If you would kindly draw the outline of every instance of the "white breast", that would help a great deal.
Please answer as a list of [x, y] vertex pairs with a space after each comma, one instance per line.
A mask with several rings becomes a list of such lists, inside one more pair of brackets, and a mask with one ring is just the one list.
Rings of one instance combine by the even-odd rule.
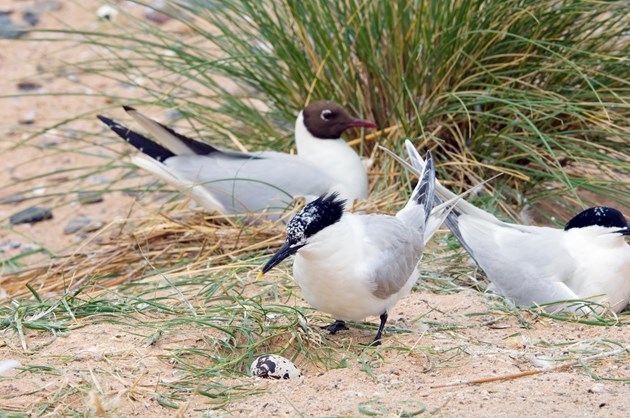
[[[378, 249], [371, 246], [369, 240], [365, 239], [365, 225], [358, 217], [351, 214], [345, 214], [341, 221], [329, 227], [317, 234], [316, 240], [299, 250], [293, 265], [294, 276], [307, 302], [318, 310], [325, 312], [340, 320], [361, 320], [371, 316], [378, 316], [395, 304], [401, 297], [409, 293], [419, 275], [416, 269], [400, 292], [382, 300], [373, 294], [376, 286], [370, 279], [373, 266], [370, 262], [378, 257]], [[340, 239], [349, 244], [340, 247]]]
[[569, 287], [581, 298], [589, 298], [596, 295], [607, 295], [594, 299], [602, 302], [609, 303], [612, 309], [617, 313], [624, 309], [630, 297], [630, 246], [625, 241], [624, 237], [618, 234], [610, 233], [603, 233], [604, 229], [596, 226], [586, 228], [572, 229], [565, 233], [565, 244], [576, 261], [575, 271], [565, 283]]

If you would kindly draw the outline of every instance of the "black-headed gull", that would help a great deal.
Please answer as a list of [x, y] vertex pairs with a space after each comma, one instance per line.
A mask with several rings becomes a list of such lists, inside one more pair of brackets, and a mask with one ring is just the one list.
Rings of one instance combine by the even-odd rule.
[[351, 205], [357, 199], [365, 199], [367, 195], [367, 177], [363, 163], [353, 149], [340, 136], [348, 128], [377, 128], [372, 121], [353, 118], [341, 105], [328, 101], [316, 101], [304, 108], [298, 115], [295, 128], [295, 138], [298, 155], [269, 151], [247, 153], [221, 150], [206, 143], [191, 139], [143, 115], [132, 107], [125, 107], [126, 111], [136, 122], [153, 136], [153, 141], [100, 114], [98, 118], [120, 136], [145, 155], [132, 158], [134, 163], [152, 173], [179, 190], [188, 192], [195, 201], [207, 210], [230, 214], [258, 213], [267, 210], [276, 212], [286, 208], [293, 198], [304, 196], [308, 202], [323, 194], [336, 192]]

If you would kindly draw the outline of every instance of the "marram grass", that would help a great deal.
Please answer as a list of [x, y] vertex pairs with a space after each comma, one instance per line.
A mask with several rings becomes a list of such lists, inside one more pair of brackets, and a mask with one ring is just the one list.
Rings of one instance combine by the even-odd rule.
[[[374, 119], [382, 129], [379, 134], [359, 139], [357, 146], [363, 155], [375, 157], [377, 171], [385, 163], [381, 153], [372, 153], [376, 143], [398, 150], [404, 139], [410, 137], [423, 152], [431, 148], [438, 161], [439, 174], [447, 184], [458, 190], [500, 172], [505, 174], [492, 183], [503, 211], [544, 200], [569, 207], [571, 213], [595, 200], [611, 201], [625, 211], [630, 197], [628, 143], [630, 139], [627, 64], [630, 47], [624, 32], [630, 23], [630, 4], [624, 1], [598, 2], [593, 1], [521, 0], [506, 2], [475, 0], [374, 2], [354, 0], [211, 1], [195, 0], [174, 3], [168, 12], [177, 23], [168, 30], [131, 15], [121, 14], [110, 31], [94, 32], [73, 30], [38, 33], [42, 38], [62, 40], [71, 35], [102, 52], [100, 59], [61, 65], [86, 72], [122, 82], [142, 91], [145, 97], [132, 105], [149, 103], [179, 110], [183, 118], [198, 121], [203, 128], [190, 133], [231, 147], [288, 149], [295, 113], [309, 101], [322, 98], [340, 101], [358, 115]], [[386, 178], [375, 178], [373, 190], [387, 188]], [[101, 92], [117, 106], [130, 102]]]

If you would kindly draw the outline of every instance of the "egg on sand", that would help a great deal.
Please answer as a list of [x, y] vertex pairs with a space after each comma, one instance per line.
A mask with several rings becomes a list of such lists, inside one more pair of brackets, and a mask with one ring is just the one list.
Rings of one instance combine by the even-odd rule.
[[273, 354], [266, 354], [255, 359], [250, 368], [250, 375], [256, 377], [275, 379], [293, 379], [301, 376], [301, 371], [289, 360], [281, 356]]

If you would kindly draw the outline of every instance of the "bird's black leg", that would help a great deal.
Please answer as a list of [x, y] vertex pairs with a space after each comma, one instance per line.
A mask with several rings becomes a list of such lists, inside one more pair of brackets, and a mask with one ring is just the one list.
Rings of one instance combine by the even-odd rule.
[[335, 320], [334, 322], [330, 324], [325, 326], [321, 326], [321, 330], [322, 329], [328, 330], [331, 335], [337, 334], [335, 333], [342, 330], [349, 330], [344, 321], [340, 320]]
[[376, 335], [374, 341], [369, 345], [373, 346], [377, 346], [381, 344], [380, 340], [384, 329], [385, 324], [388, 318], [388, 314], [385, 310], [380, 316], [380, 324]]

